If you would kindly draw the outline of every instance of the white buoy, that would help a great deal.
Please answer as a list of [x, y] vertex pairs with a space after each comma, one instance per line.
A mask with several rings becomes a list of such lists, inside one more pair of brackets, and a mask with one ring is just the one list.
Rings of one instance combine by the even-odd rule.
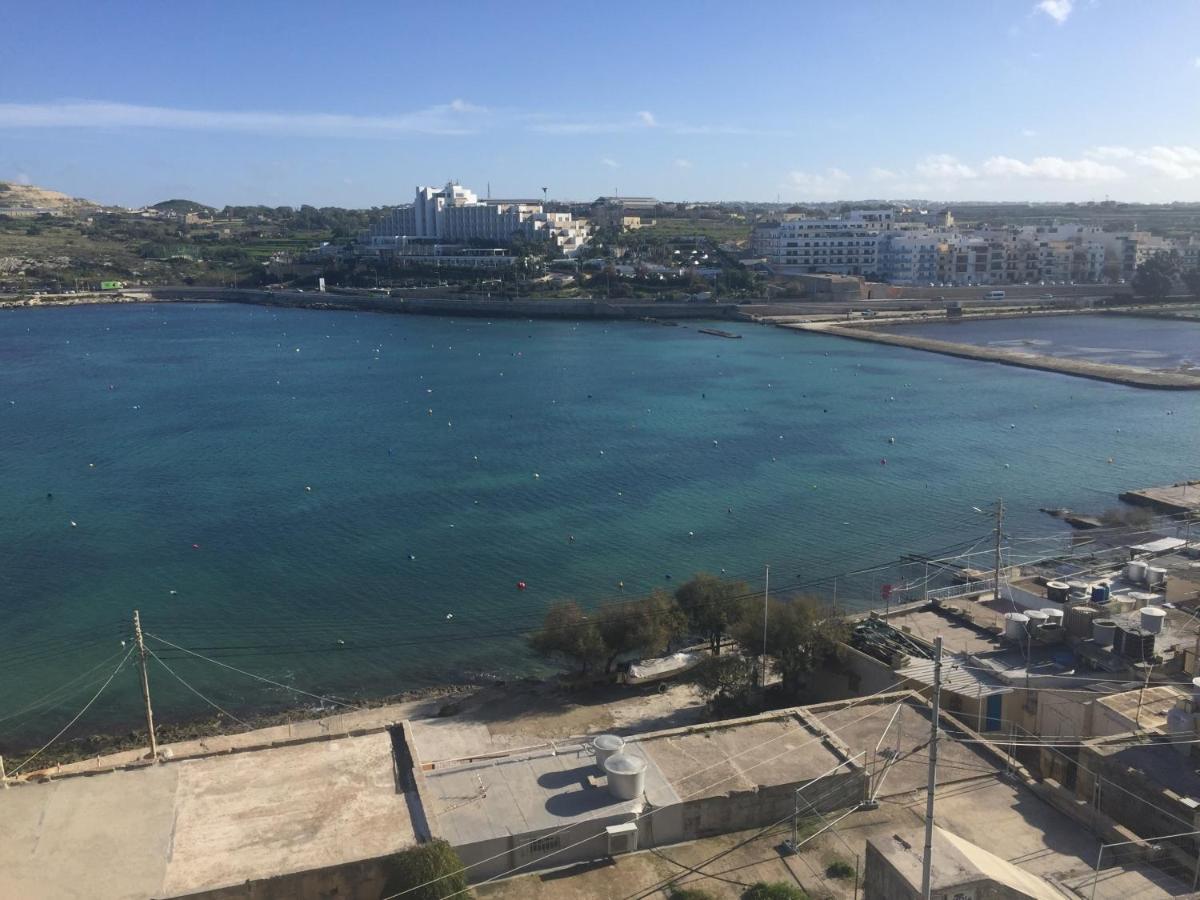
[[71, 528], [77, 527], [77, 523], [73, 520], [71, 520], [70, 523], [70, 527], [73, 527]]

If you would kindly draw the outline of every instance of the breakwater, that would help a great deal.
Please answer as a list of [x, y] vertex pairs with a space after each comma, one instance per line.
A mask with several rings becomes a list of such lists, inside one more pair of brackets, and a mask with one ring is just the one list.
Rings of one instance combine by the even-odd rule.
[[955, 357], [998, 363], [1005, 365], [1046, 371], [1141, 388], [1164, 390], [1200, 390], [1200, 376], [1174, 372], [1156, 371], [1134, 367], [1028, 353], [1011, 349], [980, 346], [890, 333], [862, 326], [837, 325], [825, 323], [781, 323], [779, 327], [937, 353]]
[[598, 300], [544, 299], [412, 298], [365, 293], [315, 292], [181, 286], [133, 288], [111, 293], [94, 293], [0, 301], [0, 307], [28, 308], [140, 302], [225, 302], [277, 307], [359, 311], [463, 317], [580, 320], [659, 318], [663, 319], [701, 319], [736, 318], [736, 304], [625, 302]]

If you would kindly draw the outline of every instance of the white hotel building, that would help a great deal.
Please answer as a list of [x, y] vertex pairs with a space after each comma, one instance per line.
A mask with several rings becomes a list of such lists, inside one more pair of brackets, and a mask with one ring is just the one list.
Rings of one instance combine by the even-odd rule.
[[871, 275], [877, 273], [879, 264], [878, 253], [880, 235], [894, 228], [894, 212], [890, 210], [854, 210], [845, 218], [823, 219], [796, 218], [757, 227], [752, 235], [751, 250], [756, 255], [763, 256], [782, 274], [828, 273], [850, 275]]
[[587, 243], [590, 233], [586, 220], [574, 220], [570, 214], [545, 212], [541, 204], [512, 201], [481, 201], [471, 190], [451, 181], [443, 188], [417, 187], [413, 205], [397, 208], [370, 229], [370, 243], [376, 247], [403, 238], [455, 242], [479, 240], [505, 244], [517, 239], [553, 241], [567, 257], [574, 255]]

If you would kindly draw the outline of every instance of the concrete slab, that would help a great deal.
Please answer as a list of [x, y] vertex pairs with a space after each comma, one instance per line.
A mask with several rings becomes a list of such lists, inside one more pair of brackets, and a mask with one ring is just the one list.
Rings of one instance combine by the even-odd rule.
[[170, 852], [178, 768], [161, 766], [88, 778], [65, 779], [45, 784], [18, 785], [0, 793], [0, 897], [53, 900], [139, 900], [160, 894]]
[[[951, 653], [975, 653], [988, 652], [999, 648], [1001, 644], [996, 638], [958, 618], [940, 610], [926, 608], [887, 618], [889, 624], [931, 645], [938, 635], [942, 636], [945, 651]], [[967, 601], [958, 601], [957, 606], [967, 606]]]

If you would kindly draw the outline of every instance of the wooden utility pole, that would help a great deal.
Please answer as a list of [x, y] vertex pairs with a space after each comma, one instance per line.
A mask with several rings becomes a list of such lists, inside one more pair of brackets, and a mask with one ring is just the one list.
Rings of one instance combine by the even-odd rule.
[[1004, 507], [1002, 498], [997, 500], [996, 513], [995, 541], [994, 585], [993, 600], [999, 603], [1000, 597], [1001, 548]]
[[140, 669], [142, 690], [145, 707], [151, 754], [152, 759], [157, 760], [157, 742], [151, 703], [146, 662], [146, 654], [138, 609], [134, 610], [133, 617], [134, 632], [140, 659]]
[[938, 746], [938, 730], [941, 684], [942, 650], [942, 638], [939, 634], [934, 641], [934, 681], [932, 698], [931, 731], [929, 746], [929, 759], [927, 789], [926, 823], [922, 875], [922, 887], [921, 896], [927, 900], [931, 899], [931, 875], [937, 754]]

